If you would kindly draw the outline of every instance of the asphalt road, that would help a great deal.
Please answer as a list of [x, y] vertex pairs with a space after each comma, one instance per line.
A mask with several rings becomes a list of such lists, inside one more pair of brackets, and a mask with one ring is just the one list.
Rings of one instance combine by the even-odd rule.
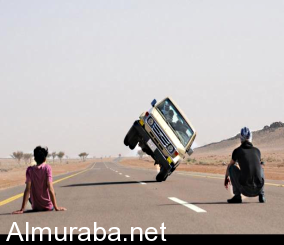
[[26, 230], [26, 221], [32, 227], [50, 227], [53, 232], [55, 227], [59, 227], [59, 233], [63, 233], [63, 227], [84, 227], [88, 227], [93, 230], [94, 222], [107, 230], [113, 227], [118, 227], [122, 234], [130, 234], [131, 227], [141, 227], [144, 231], [149, 227], [155, 227], [159, 232], [162, 222], [166, 228], [165, 234], [191, 234], [256, 233], [260, 234], [273, 233], [284, 233], [284, 194], [283, 181], [270, 181], [271, 185], [266, 186], [267, 204], [259, 204], [257, 198], [245, 198], [243, 204], [227, 204], [226, 201], [232, 194], [224, 189], [222, 176], [176, 172], [165, 182], [161, 183], [155, 182], [156, 171], [130, 168], [122, 166], [114, 162], [92, 164], [88, 170], [83, 172], [66, 179], [61, 179], [69, 176], [61, 176], [56, 179], [62, 180], [55, 185], [58, 204], [67, 208], [67, 212], [55, 212], [27, 213], [20, 215], [11, 215], [10, 213], [20, 208], [22, 200], [21, 198], [6, 204], [2, 202], [24, 191], [24, 186], [9, 189], [0, 191], [0, 235], [9, 233], [12, 223], [16, 221], [23, 235]]

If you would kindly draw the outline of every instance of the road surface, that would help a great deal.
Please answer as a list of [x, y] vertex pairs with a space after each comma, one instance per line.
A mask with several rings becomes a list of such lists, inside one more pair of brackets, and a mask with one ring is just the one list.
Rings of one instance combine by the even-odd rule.
[[[257, 198], [245, 198], [243, 204], [227, 204], [226, 201], [232, 194], [224, 189], [222, 176], [180, 172], [175, 172], [166, 182], [160, 183], [155, 182], [156, 170], [137, 169], [123, 166], [115, 162], [102, 162], [91, 165], [86, 171], [62, 176], [55, 178], [56, 183], [55, 188], [58, 204], [67, 208], [67, 212], [55, 212], [27, 213], [20, 215], [11, 215], [10, 213], [20, 208], [22, 200], [17, 195], [23, 192], [24, 186], [12, 188], [0, 191], [0, 234], [8, 234], [13, 222], [16, 222], [24, 235], [27, 221], [31, 227], [50, 227], [53, 232], [57, 226], [60, 234], [64, 232], [63, 227], [85, 227], [89, 227], [92, 232], [95, 221], [99, 227], [103, 227], [107, 230], [113, 227], [118, 227], [122, 234], [130, 234], [131, 227], [141, 227], [144, 231], [149, 227], [155, 227], [159, 232], [162, 222], [166, 228], [165, 234], [189, 234], [258, 233], [284, 233], [284, 224], [283, 220], [284, 214], [284, 192], [283, 181], [267, 181], [266, 192], [267, 204], [259, 204]], [[14, 196], [16, 200], [12, 201]]]

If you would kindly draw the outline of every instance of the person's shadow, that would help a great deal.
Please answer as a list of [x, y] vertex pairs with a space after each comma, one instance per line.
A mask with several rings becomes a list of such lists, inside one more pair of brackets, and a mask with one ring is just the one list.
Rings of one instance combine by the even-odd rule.
[[30, 209], [30, 210], [23, 211], [25, 212], [22, 214], [16, 214], [8, 213], [0, 214], [0, 216], [7, 216], [11, 215], [16, 216], [27, 214], [38, 213], [44, 213], [53, 212], [51, 211], [38, 211]]
[[0, 214], [0, 216], [8, 216], [13, 214], [11, 213], [3, 213], [5, 214]]
[[[189, 202], [186, 204], [199, 205], [229, 205], [229, 203], [227, 202]], [[180, 204], [161, 204], [163, 205], [158, 205], [161, 206], [180, 206]], [[251, 204], [247, 202], [244, 202], [239, 205], [247, 204]], [[232, 205], [231, 203], [230, 205]]]

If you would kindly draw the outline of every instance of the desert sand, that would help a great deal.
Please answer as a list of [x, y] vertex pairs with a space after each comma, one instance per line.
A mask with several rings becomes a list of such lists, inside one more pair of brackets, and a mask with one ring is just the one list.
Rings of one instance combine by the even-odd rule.
[[[13, 159], [0, 159], [0, 189], [5, 189], [7, 188], [25, 184], [25, 178], [26, 170], [29, 165], [30, 164], [26, 165], [23, 161], [19, 164]], [[52, 166], [53, 176], [56, 176], [72, 172], [86, 169], [90, 164], [102, 160], [94, 159], [88, 159], [84, 162], [79, 160], [73, 160], [67, 159], [69, 160], [62, 160], [62, 164], [58, 159], [54, 163], [51, 161], [46, 162]]]

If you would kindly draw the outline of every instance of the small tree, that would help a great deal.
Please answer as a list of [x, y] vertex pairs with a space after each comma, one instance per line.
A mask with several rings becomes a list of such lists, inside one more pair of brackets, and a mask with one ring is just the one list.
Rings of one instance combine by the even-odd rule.
[[62, 158], [66, 155], [65, 154], [64, 152], [59, 152], [57, 155], [57, 156], [60, 160], [60, 164], [62, 162]]
[[25, 162], [26, 166], [29, 162], [31, 165], [32, 157], [33, 159], [33, 154], [27, 153], [25, 154], [23, 154], [23, 158]]
[[140, 149], [137, 153], [138, 156], [139, 154], [139, 159], [142, 159], [145, 154], [146, 153], [141, 150]]
[[82, 160], [83, 161], [85, 161], [89, 154], [85, 152], [81, 153], [78, 155]]
[[13, 158], [17, 160], [18, 160], [18, 164], [20, 164], [21, 160], [23, 157], [24, 153], [20, 151], [16, 152], [13, 152], [11, 156]]
[[57, 156], [57, 153], [56, 152], [52, 152], [51, 156], [53, 160], [53, 165], [54, 163], [54, 161]]

